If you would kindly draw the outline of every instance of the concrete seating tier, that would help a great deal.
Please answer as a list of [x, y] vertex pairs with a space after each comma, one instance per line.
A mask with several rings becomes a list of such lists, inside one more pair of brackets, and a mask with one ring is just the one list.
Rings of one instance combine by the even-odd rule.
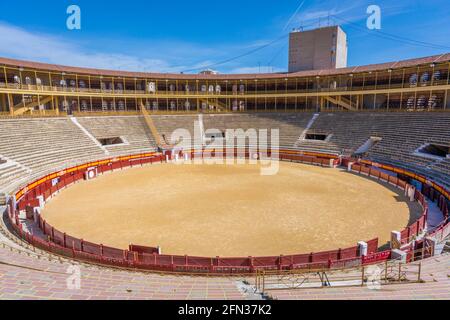
[[28, 119], [0, 120], [0, 155], [13, 161], [12, 166], [0, 168], [0, 190], [17, 179], [26, 179], [50, 169], [69, 166], [81, 162], [85, 162], [95, 158], [100, 158], [105, 156], [104, 151], [100, 148], [75, 125], [71, 122], [69, 118], [53, 118], [49, 119]]
[[201, 135], [195, 140], [195, 127], [196, 125], [198, 130], [199, 128], [195, 121], [199, 121], [199, 117], [196, 115], [184, 115], [160, 116], [152, 115], [152, 118], [158, 131], [160, 135], [165, 137], [165, 142], [169, 144], [173, 144], [181, 142], [175, 138], [176, 142], [171, 140], [172, 134], [176, 131], [180, 129], [188, 131], [191, 137], [189, 141], [182, 142], [190, 146], [191, 145], [201, 146], [202, 144]]
[[[280, 146], [284, 148], [295, 148], [304, 151], [340, 154], [352, 154], [371, 137], [378, 137], [382, 139], [365, 156], [373, 160], [398, 165], [432, 177], [446, 186], [450, 186], [450, 159], [434, 159], [418, 155], [414, 152], [426, 143], [450, 145], [450, 113], [367, 113], [346, 112], [342, 113], [322, 113], [311, 123], [313, 113], [204, 114], [203, 119], [204, 129], [218, 129], [222, 131], [229, 129], [280, 129]], [[9, 191], [22, 181], [41, 175], [45, 172], [87, 161], [107, 157], [104, 150], [68, 118], [47, 118], [45, 119], [20, 119], [0, 120], [0, 158], [7, 161], [0, 165], [0, 191]], [[112, 156], [153, 151], [156, 147], [155, 139], [148, 128], [143, 117], [135, 116], [118, 116], [116, 117], [80, 117], [77, 121], [92, 135], [98, 139], [103, 138], [122, 137], [125, 143], [120, 145], [104, 147]], [[165, 136], [168, 143], [175, 129], [185, 129], [190, 133], [193, 144], [198, 146], [202, 144], [202, 138], [194, 136], [195, 126], [199, 127], [199, 115], [153, 115], [153, 120], [160, 134]], [[329, 135], [327, 141], [315, 141], [300, 139], [307, 128], [310, 123], [309, 133], [319, 133]]]
[[345, 113], [322, 113], [310, 128], [309, 132], [330, 135], [331, 137], [328, 142], [320, 141], [301, 140], [297, 145], [299, 149], [309, 151], [352, 154], [371, 137], [378, 137], [383, 139], [371, 149], [367, 155], [370, 159], [399, 165], [419, 171], [444, 182], [448, 185], [450, 184], [450, 171], [448, 166], [449, 160], [442, 161], [418, 155], [414, 152], [427, 143], [450, 145], [450, 113], [356, 113], [349, 112]]
[[113, 156], [125, 155], [142, 152], [150, 152], [156, 150], [157, 146], [151, 132], [146, 126], [144, 118], [137, 116], [122, 117], [82, 117], [78, 118], [78, 122], [92, 134], [96, 139], [122, 137], [125, 143], [121, 145], [116, 145], [106, 146], [106, 148]]
[[[227, 129], [242, 129], [246, 131], [250, 129], [262, 130], [267, 129], [278, 129], [280, 137], [280, 146], [292, 148], [300, 136], [307, 126], [313, 115], [312, 113], [282, 113], [278, 114], [274, 113], [260, 113], [256, 114], [243, 114], [221, 115], [204, 115], [204, 122], [205, 130], [212, 129], [218, 129], [224, 132]], [[270, 130], [268, 133], [268, 141], [270, 144]]]

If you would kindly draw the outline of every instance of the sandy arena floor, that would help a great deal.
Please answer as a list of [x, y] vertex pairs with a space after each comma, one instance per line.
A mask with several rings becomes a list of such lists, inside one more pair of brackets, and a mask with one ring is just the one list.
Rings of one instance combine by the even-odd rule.
[[106, 175], [89, 182], [83, 182], [71, 187], [49, 202], [43, 213], [45, 219], [56, 228], [69, 234], [93, 242], [126, 249], [130, 243], [151, 246], [162, 246], [163, 253], [199, 256], [257, 256], [306, 253], [353, 246], [359, 241], [380, 237], [381, 244], [387, 242], [391, 231], [403, 229], [420, 214], [420, 207], [416, 204], [410, 205], [398, 190], [382, 185], [371, 180], [335, 169], [327, 169], [299, 164], [281, 163], [279, 175], [273, 176], [261, 176], [257, 165], [232, 166], [208, 165], [159, 165], [130, 169]]

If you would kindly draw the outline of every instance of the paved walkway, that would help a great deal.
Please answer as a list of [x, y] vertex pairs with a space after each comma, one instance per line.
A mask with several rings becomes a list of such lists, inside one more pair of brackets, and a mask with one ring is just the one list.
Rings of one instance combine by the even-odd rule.
[[[249, 298], [238, 287], [239, 283], [236, 279], [219, 278], [163, 276], [125, 271], [118, 271], [90, 266], [80, 266], [80, 290], [70, 290], [67, 284], [70, 274], [66, 273], [71, 264], [55, 260], [51, 261], [47, 259], [28, 256], [26, 253], [19, 253], [0, 247], [0, 299], [52, 299], [103, 300], [118, 299], [122, 300], [147, 299], [242, 299]], [[71, 287], [76, 287], [77, 281], [72, 279], [70, 280]]]
[[[185, 300], [190, 299], [213, 299], [224, 300], [228, 299], [239, 300], [260, 298], [250, 292], [251, 288], [236, 278], [164, 276], [128, 271], [116, 270], [87, 265], [78, 265], [80, 273], [80, 288], [76, 289], [77, 284], [76, 277], [69, 277], [77, 274], [77, 269], [70, 271], [71, 263], [57, 259], [49, 260], [47, 256], [39, 258], [28, 251], [21, 251], [0, 245], [0, 299], [61, 299], [94, 300], [175, 299]], [[309, 299], [450, 299], [450, 253], [442, 256], [432, 258], [423, 262], [422, 278], [426, 283], [384, 286], [380, 291], [374, 291], [360, 287], [325, 289], [277, 290], [268, 291], [269, 295], [275, 299], [294, 299], [298, 300]]]
[[383, 286], [381, 290], [370, 290], [366, 287], [331, 288], [327, 289], [310, 289], [288, 290], [275, 290], [269, 291], [269, 295], [275, 299], [285, 300], [289, 299], [294, 300], [354, 300], [369, 300], [373, 299], [380, 300], [450, 300], [450, 254], [445, 255], [436, 257], [423, 261], [422, 266], [422, 274], [421, 278], [426, 282], [424, 283], [391, 285]]

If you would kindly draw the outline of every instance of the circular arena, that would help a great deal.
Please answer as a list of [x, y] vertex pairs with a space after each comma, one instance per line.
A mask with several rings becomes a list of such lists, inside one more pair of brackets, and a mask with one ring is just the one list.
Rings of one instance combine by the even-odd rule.
[[[398, 240], [398, 246], [407, 245], [426, 230], [429, 207], [422, 193], [403, 180], [383, 172], [382, 168], [375, 168], [363, 163], [322, 154], [311, 155], [287, 150], [272, 151], [265, 155], [246, 148], [212, 153], [195, 150], [174, 150], [109, 159], [89, 163], [50, 174], [35, 181], [16, 194], [17, 206], [9, 199], [8, 214], [13, 226], [28, 242], [56, 253], [103, 264], [171, 272], [232, 273], [252, 273], [261, 270], [294, 270], [300, 268], [328, 268], [373, 263], [386, 260], [392, 255], [391, 250], [381, 251], [387, 241], [379, 236], [366, 242], [358, 240], [360, 236], [367, 236], [393, 228], [405, 228], [396, 239], [390, 238], [391, 248]], [[199, 159], [201, 163], [222, 160], [231, 154], [236, 160], [249, 161], [259, 158], [253, 165], [196, 165]], [[263, 163], [277, 166], [277, 170], [266, 176], [259, 171]], [[29, 231], [25, 233], [28, 223], [20, 219], [23, 210], [27, 220], [34, 220]], [[299, 253], [297, 243], [303, 243], [305, 253]], [[337, 170], [338, 165], [347, 165], [347, 170]], [[162, 244], [173, 252], [162, 252]], [[329, 248], [330, 244], [336, 245], [339, 249]], [[299, 163], [306, 163], [317, 167], [309, 167]], [[441, 196], [439, 205], [445, 207]], [[366, 175], [373, 182], [358, 175]], [[44, 203], [49, 203], [43, 213]]]
[[337, 169], [315, 167], [297, 163], [281, 162], [279, 172], [272, 176], [261, 176], [260, 164], [250, 165], [165, 164], [126, 170], [103, 176], [91, 181], [80, 183], [64, 191], [49, 202], [41, 215], [50, 225], [75, 237], [126, 250], [130, 244], [160, 246], [165, 254], [221, 257], [272, 256], [324, 251], [354, 246], [358, 241], [379, 237], [380, 244], [387, 244], [391, 230], [401, 230], [420, 218], [422, 211], [417, 203], [410, 204], [401, 190]]

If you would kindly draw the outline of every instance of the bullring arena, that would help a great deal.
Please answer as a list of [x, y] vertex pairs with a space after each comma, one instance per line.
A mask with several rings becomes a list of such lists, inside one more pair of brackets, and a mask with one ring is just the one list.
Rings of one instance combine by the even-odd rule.
[[131, 244], [159, 245], [164, 252], [179, 255], [235, 257], [242, 256], [269, 256], [324, 251], [336, 248], [350, 247], [362, 239], [372, 239], [380, 235], [380, 243], [388, 244], [390, 231], [403, 229], [421, 216], [420, 206], [415, 203], [410, 205], [401, 191], [338, 169], [327, 169], [282, 161], [279, 173], [273, 176], [261, 176], [259, 165], [182, 165], [170, 164], [131, 169], [103, 176], [92, 181], [81, 183], [63, 192], [47, 204], [42, 216], [51, 225], [76, 237], [118, 248], [126, 249]]
[[[0, 299], [210, 299], [397, 298], [449, 299], [449, 271], [450, 129], [450, 54], [360, 67], [281, 74], [218, 75], [214, 74], [161, 74], [85, 69], [0, 58], [0, 135], [7, 138], [0, 140], [0, 204], [2, 213], [0, 243]], [[183, 161], [206, 158], [209, 144], [217, 136], [226, 137], [227, 129], [279, 131], [279, 139], [267, 154], [249, 143], [241, 146], [245, 159], [276, 160], [281, 170], [273, 176], [260, 175], [260, 165], [191, 165]], [[181, 149], [170, 137], [178, 128], [190, 133], [192, 149]], [[381, 290], [369, 290], [369, 269], [379, 267]], [[66, 281], [73, 270], [80, 270], [80, 288], [71, 288]], [[240, 150], [232, 149], [236, 158]]]

